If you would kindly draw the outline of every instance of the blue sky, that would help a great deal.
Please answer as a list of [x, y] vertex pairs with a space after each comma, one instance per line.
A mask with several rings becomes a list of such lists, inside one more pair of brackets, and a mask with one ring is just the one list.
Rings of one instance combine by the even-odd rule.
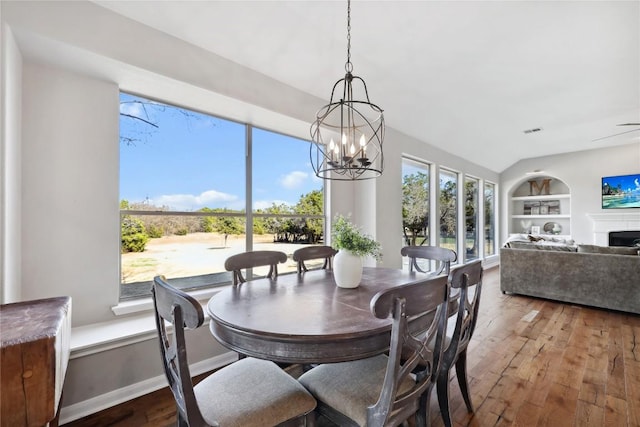
[[617, 188], [619, 184], [623, 191], [627, 192], [636, 191], [640, 191], [640, 173], [635, 175], [631, 175], [608, 177], [603, 177], [602, 182], [603, 186], [606, 184], [613, 188]]
[[[150, 101], [144, 105], [129, 102], [135, 99], [146, 101], [142, 98], [121, 93], [120, 102], [120, 135], [135, 139], [130, 143], [120, 142], [120, 198], [133, 203], [147, 201], [154, 206], [167, 206], [173, 210], [197, 210], [203, 207], [241, 209], [245, 208], [245, 125], [194, 112], [186, 114], [175, 108], [164, 108]], [[309, 161], [309, 142], [254, 128], [253, 141], [253, 204], [254, 208], [265, 208], [274, 203], [296, 204], [301, 195], [322, 187], [323, 182], [314, 175]], [[159, 126], [158, 127], [124, 116], [128, 114], [142, 118]]]

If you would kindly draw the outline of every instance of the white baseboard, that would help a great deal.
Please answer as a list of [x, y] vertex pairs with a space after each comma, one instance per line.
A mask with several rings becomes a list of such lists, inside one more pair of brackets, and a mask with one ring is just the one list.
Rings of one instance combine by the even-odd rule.
[[[161, 375], [116, 390], [67, 406], [61, 408], [59, 424], [62, 425], [133, 399], [158, 390], [167, 386], [167, 380], [165, 376]], [[190, 366], [191, 375], [195, 376], [220, 368], [237, 360], [238, 356], [237, 353], [231, 351], [196, 363]]]

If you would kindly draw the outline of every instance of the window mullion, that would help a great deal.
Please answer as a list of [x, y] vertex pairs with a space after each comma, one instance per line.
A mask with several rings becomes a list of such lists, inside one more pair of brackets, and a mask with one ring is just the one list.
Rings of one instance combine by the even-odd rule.
[[252, 137], [253, 129], [250, 124], [245, 124], [245, 151], [246, 155], [245, 168], [246, 175], [245, 179], [246, 189], [246, 202], [245, 200], [246, 223], [245, 227], [246, 251], [253, 251], [253, 218], [252, 211], [253, 213], [252, 202], [253, 199], [252, 192], [253, 181], [252, 176], [253, 167], [252, 156]]

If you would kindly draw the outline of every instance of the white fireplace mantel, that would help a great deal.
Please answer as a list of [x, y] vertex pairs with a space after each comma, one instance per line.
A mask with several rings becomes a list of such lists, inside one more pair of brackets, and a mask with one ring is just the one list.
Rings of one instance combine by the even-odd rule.
[[594, 244], [605, 246], [608, 246], [609, 238], [609, 232], [614, 231], [623, 231], [640, 230], [640, 212], [634, 209], [633, 212], [597, 213], [588, 213], [587, 216], [593, 220]]

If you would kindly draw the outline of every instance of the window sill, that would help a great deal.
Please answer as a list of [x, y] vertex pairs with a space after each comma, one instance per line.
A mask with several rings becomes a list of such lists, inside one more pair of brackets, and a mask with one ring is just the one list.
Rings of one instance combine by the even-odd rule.
[[[143, 312], [150, 311], [153, 309], [153, 302], [151, 298], [141, 298], [136, 300], [121, 302], [111, 308], [113, 313], [117, 316], [126, 315]], [[187, 292], [188, 294], [200, 301], [207, 300], [220, 291], [227, 288], [229, 286], [219, 286], [221, 287], [211, 288]]]
[[[152, 315], [153, 303], [151, 297], [139, 300], [124, 302], [111, 308], [116, 316], [129, 315], [111, 320], [72, 328], [70, 348], [71, 352], [70, 359], [78, 358], [120, 347], [156, 338], [157, 334], [154, 316]], [[227, 286], [190, 292], [189, 294], [198, 300], [204, 308], [209, 298]], [[205, 309], [205, 322], [209, 318]]]

